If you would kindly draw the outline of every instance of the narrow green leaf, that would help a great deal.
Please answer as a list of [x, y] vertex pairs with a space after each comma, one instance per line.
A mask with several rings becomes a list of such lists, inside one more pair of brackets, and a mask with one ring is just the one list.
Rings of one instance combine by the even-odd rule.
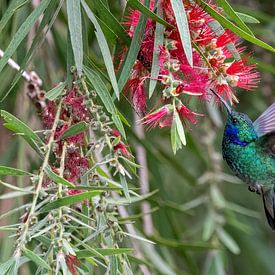
[[154, 244], [156, 243], [143, 237], [138, 235], [134, 235], [126, 232], [121, 232], [122, 234], [138, 240], [146, 242], [147, 243]]
[[0, 274], [4, 275], [7, 274], [11, 274], [9, 273], [8, 273], [10, 269], [15, 263], [15, 258], [10, 258], [9, 260], [1, 264], [0, 265]]
[[79, 194], [73, 195], [68, 196], [63, 198], [58, 199], [52, 202], [51, 202], [40, 209], [39, 213], [44, 213], [57, 208], [68, 205], [79, 203], [87, 199], [89, 199], [100, 194], [102, 192], [100, 191], [92, 191], [88, 192], [84, 192]]
[[244, 31], [253, 36], [254, 36], [253, 32], [250, 30], [239, 16], [229, 4], [227, 1], [228, 0], [217, 0], [218, 5], [222, 7], [227, 15], [236, 23], [236, 25]]
[[2, 185], [13, 190], [14, 190], [22, 192], [26, 192], [26, 189], [22, 188], [20, 188], [11, 184], [4, 182], [1, 180], [0, 181], [0, 185]]
[[76, 185], [72, 183], [65, 179], [66, 178], [61, 177], [55, 173], [54, 173], [50, 167], [51, 166], [47, 166], [45, 169], [45, 172], [48, 177], [55, 182], [55, 183], [65, 185], [63, 186], [73, 187]]
[[243, 20], [243, 22], [247, 23], [256, 24], [260, 23], [260, 21], [256, 18], [247, 14], [242, 13], [238, 12], [235, 13]]
[[178, 134], [181, 141], [184, 146], [186, 145], [186, 139], [184, 130], [181, 119], [180, 118], [178, 112], [175, 112], [175, 118], [177, 129]]
[[[148, 199], [150, 197], [154, 195], [158, 192], [158, 190], [154, 190], [154, 191], [148, 193], [144, 195], [137, 197], [131, 197], [131, 204], [133, 204], [133, 203]], [[108, 198], [107, 200], [110, 204], [121, 205], [128, 204], [129, 202], [126, 198], [122, 198], [118, 199]]]
[[66, 82], [62, 82], [60, 83], [55, 87], [46, 93], [45, 97], [52, 101], [54, 100], [61, 95], [64, 90], [66, 86]]
[[128, 6], [129, 6], [133, 9], [138, 10], [144, 15], [152, 19], [162, 25], [173, 29], [174, 27], [174, 26], [170, 24], [163, 19], [161, 17], [154, 13], [141, 2], [138, 0], [128, 0], [127, 2]]
[[85, 124], [85, 122], [83, 122], [83, 121], [73, 125], [65, 131], [64, 132], [60, 137], [59, 140], [67, 139], [67, 138], [83, 132], [87, 130], [88, 126], [86, 122]]
[[69, 30], [67, 30], [67, 39], [66, 56], [66, 64], [67, 78], [66, 80], [68, 84], [68, 90], [70, 90], [72, 89], [73, 81], [73, 74], [71, 70], [74, 65], [74, 56], [72, 47], [71, 43], [70, 34]]
[[67, 4], [68, 24], [70, 33], [70, 37], [73, 51], [74, 55], [74, 58], [78, 74], [80, 76], [82, 75], [83, 59], [83, 47], [82, 30], [81, 9], [80, 0], [70, 0], [66, 2], [68, 3]]
[[113, 101], [111, 96], [105, 84], [95, 70], [94, 70], [90, 68], [84, 67], [84, 71], [91, 85], [93, 86], [101, 100], [104, 105], [109, 113], [114, 114], [116, 114], [116, 108]]
[[[129, 253], [133, 252], [133, 249], [131, 248], [95, 248], [95, 251], [99, 253], [104, 256], [118, 255], [119, 254]], [[95, 253], [94, 253], [90, 250], [79, 250], [81, 251], [76, 251], [76, 254], [77, 258], [81, 259], [82, 258], [86, 258], [90, 257], [99, 256]]]
[[[22, 76], [22, 70], [24, 70], [30, 62], [35, 52], [42, 44], [45, 39], [46, 39], [48, 31], [50, 30], [63, 4], [64, 0], [59, 1], [57, 4], [58, 0], [52, 0], [49, 4], [45, 11], [43, 18], [38, 28], [35, 33], [37, 33], [36, 34], [32, 42], [30, 49], [29, 49], [27, 54], [24, 58], [20, 66], [21, 70], [17, 72], [9, 89], [2, 97], [1, 100], [2, 102], [7, 97], [14, 88]], [[58, 7], [55, 6], [58, 4]]]
[[30, 250], [26, 248], [25, 247], [22, 251], [24, 256], [25, 256], [35, 263], [38, 267], [42, 266], [40, 267], [44, 268], [48, 270], [51, 270], [51, 268], [46, 261], [39, 256], [37, 254]]
[[126, 180], [125, 176], [124, 176], [120, 174], [120, 183], [123, 189], [124, 194], [126, 198], [130, 203], [131, 201], [131, 199], [128, 188], [128, 184]]
[[17, 191], [6, 193], [0, 196], [1, 201], [2, 200], [5, 199], [9, 199], [19, 197], [26, 195], [29, 195], [34, 194], [34, 191], [28, 191], [31, 190], [31, 189], [32, 188], [28, 187], [26, 188], [24, 189], [26, 190], [21, 189], [20, 191]]
[[41, 151], [39, 147], [44, 145], [42, 141], [36, 133], [34, 133], [32, 129], [27, 126], [27, 125], [11, 114], [1, 109], [0, 113], [1, 117], [5, 120], [4, 126], [8, 129], [23, 137], [36, 152], [40, 155], [42, 155]]
[[13, 37], [6, 50], [5, 51], [4, 55], [0, 60], [0, 72], [1, 72], [8, 61], [14, 53], [20, 44], [34, 25], [36, 21], [41, 15], [50, 3], [50, 0], [46, 0], [41, 2], [39, 6], [30, 14], [20, 27], [16, 33]]
[[2, 19], [1, 17], [0, 26], [0, 33], [1, 33], [8, 22], [16, 11], [23, 6], [29, 2], [31, 1], [29, 0], [13, 0], [9, 5], [8, 9], [4, 12]]
[[188, 22], [185, 9], [182, 1], [175, 0], [171, 0], [171, 3], [173, 11], [174, 12], [181, 40], [181, 41], [187, 60], [191, 67], [193, 67], [193, 56], [192, 49], [191, 40]]
[[272, 52], [275, 52], [275, 49], [271, 46], [264, 42], [254, 37], [241, 29], [232, 23], [219, 13], [216, 11], [204, 1], [202, 0], [197, 0], [198, 4], [202, 5], [203, 6], [205, 11], [208, 13], [220, 23], [223, 27], [227, 28], [242, 38], [254, 44], [259, 46]]
[[[151, 97], [155, 89], [157, 83], [157, 79], [159, 74], [160, 67], [159, 66], [159, 59], [160, 49], [159, 47], [163, 45], [164, 39], [164, 28], [161, 24], [157, 23], [156, 24], [154, 40], [154, 47], [152, 63], [151, 74], [149, 85], [149, 98]], [[163, 12], [162, 7], [160, 4], [157, 11], [160, 16], [162, 16]]]
[[220, 227], [217, 231], [218, 236], [221, 242], [234, 254], [238, 254], [240, 253], [240, 249], [238, 245], [235, 241], [226, 231], [221, 228]]
[[[119, 91], [122, 91], [126, 83], [129, 78], [134, 64], [137, 58], [139, 50], [140, 50], [141, 43], [143, 39], [144, 30], [146, 25], [146, 21], [147, 21], [144, 15], [142, 13], [139, 18], [139, 21], [135, 29], [133, 38], [132, 39], [131, 44], [129, 48], [126, 56], [119, 72], [119, 78], [118, 83]], [[150, 1], [146, 0], [145, 0], [144, 4], [146, 5], [144, 6], [149, 6]]]
[[120, 23], [112, 13], [106, 6], [102, 1], [103, 0], [98, 0], [97, 2], [96, 9], [97, 13], [100, 17], [106, 24], [108, 27], [112, 29], [119, 39], [122, 39], [123, 41], [126, 45], [130, 45], [131, 41], [131, 40], [128, 34], [121, 23]]
[[111, 96], [105, 84], [95, 70], [89, 69], [91, 68], [84, 67], [84, 71], [91, 85], [93, 86], [101, 100], [104, 105], [109, 113], [112, 114], [113, 121], [123, 137], [126, 138], [126, 136], [124, 128], [117, 111]]
[[104, 34], [101, 29], [101, 28], [96, 19], [94, 15], [84, 0], [81, 0], [82, 5], [88, 17], [94, 25], [96, 30], [95, 34], [97, 38], [98, 42], [104, 61], [110, 80], [115, 93], [118, 99], [119, 99], [119, 92], [118, 85], [115, 74], [114, 69], [112, 57], [106, 40]]
[[153, 237], [151, 238], [155, 243], [179, 249], [194, 250], [204, 250], [217, 248], [214, 245], [208, 242], [198, 241], [199, 242], [185, 241], [186, 242], [176, 240], [172, 240], [159, 237]]
[[112, 119], [115, 124], [117, 128], [117, 129], [125, 140], [126, 140], [126, 135], [125, 130], [123, 126], [122, 122], [119, 115], [118, 114], [114, 114], [112, 117]]
[[176, 154], [177, 148], [177, 136], [178, 138], [177, 129], [177, 125], [175, 119], [176, 118], [173, 118], [173, 122], [171, 128], [171, 140], [172, 150], [174, 154]]
[[34, 175], [26, 171], [24, 171], [20, 169], [9, 167], [4, 166], [0, 166], [0, 175], [4, 175], [7, 176], [5, 175], [16, 176], [31, 176]]

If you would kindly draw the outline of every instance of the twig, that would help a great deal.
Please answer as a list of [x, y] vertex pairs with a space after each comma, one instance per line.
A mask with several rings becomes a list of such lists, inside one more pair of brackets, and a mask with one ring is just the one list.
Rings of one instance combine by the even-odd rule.
[[45, 156], [39, 175], [39, 177], [32, 203], [27, 219], [23, 225], [24, 225], [21, 236], [20, 235], [20, 240], [18, 244], [14, 253], [15, 258], [19, 258], [21, 254], [21, 251], [25, 244], [28, 231], [31, 224], [32, 218], [35, 213], [35, 208], [39, 197], [43, 182], [44, 179], [45, 169], [47, 167], [51, 150], [52, 146], [54, 142], [54, 137], [56, 129], [58, 125], [59, 118], [61, 110], [61, 105], [62, 101], [60, 101], [56, 114], [56, 115], [52, 129], [50, 138], [46, 148], [47, 148], [47, 150]]
[[[17, 71], [21, 72], [22, 77], [28, 82], [33, 82], [37, 84], [38, 86], [42, 86], [42, 81], [34, 71], [28, 72], [24, 70], [22, 70], [18, 64], [12, 59], [11, 58], [8, 60], [8, 64], [9, 66]], [[0, 49], [0, 57], [2, 58], [4, 56], [4, 52]]]

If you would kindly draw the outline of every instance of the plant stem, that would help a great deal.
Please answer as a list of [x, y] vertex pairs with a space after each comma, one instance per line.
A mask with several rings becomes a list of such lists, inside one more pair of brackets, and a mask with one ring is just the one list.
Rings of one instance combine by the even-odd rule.
[[45, 173], [45, 168], [47, 167], [52, 146], [55, 141], [54, 142], [54, 137], [56, 129], [58, 125], [61, 108], [62, 102], [61, 100], [60, 102], [57, 109], [56, 115], [51, 132], [51, 134], [48, 143], [46, 147], [46, 152], [45, 156], [39, 175], [39, 177], [32, 203], [27, 219], [23, 225], [24, 225], [21, 236], [20, 235], [20, 240], [15, 250], [14, 255], [16, 257], [20, 257], [21, 255], [21, 251], [27, 241], [26, 239], [29, 228], [31, 223], [32, 217], [35, 213], [35, 209], [40, 192], [42, 188], [43, 181]]

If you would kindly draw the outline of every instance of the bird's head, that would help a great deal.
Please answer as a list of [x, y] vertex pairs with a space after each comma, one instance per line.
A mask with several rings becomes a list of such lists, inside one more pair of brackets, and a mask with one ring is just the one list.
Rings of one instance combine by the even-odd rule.
[[257, 138], [257, 135], [254, 129], [253, 123], [250, 118], [246, 115], [242, 113], [234, 111], [221, 96], [211, 89], [211, 90], [219, 99], [225, 107], [228, 115], [224, 133], [224, 136], [231, 142], [238, 145], [243, 146], [244, 146], [253, 141]]

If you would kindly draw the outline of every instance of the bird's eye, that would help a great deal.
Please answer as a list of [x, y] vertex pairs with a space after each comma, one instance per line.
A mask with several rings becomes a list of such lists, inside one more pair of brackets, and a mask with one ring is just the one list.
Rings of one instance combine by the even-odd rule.
[[232, 120], [235, 125], [238, 121], [236, 118], [233, 118]]

